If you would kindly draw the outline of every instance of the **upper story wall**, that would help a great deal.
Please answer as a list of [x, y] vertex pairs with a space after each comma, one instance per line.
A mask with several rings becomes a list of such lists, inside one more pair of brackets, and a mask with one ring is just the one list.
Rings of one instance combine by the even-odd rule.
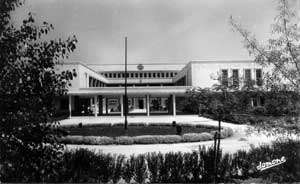
[[95, 71], [84, 65], [80, 63], [65, 63], [61, 65], [58, 65], [56, 68], [56, 72], [60, 72], [68, 70], [73, 71], [74, 68], [75, 70], [77, 75], [70, 81], [71, 83], [71, 87], [70, 85], [69, 90], [72, 90], [81, 88], [85, 88], [94, 86], [94, 87], [102, 85], [104, 85], [108, 82], [106, 78], [99, 74]]
[[[127, 64], [127, 71], [128, 74], [127, 79], [127, 84], [156, 84], [160, 83], [163, 84], [168, 83], [172, 83], [172, 80], [177, 74], [185, 65], [185, 64], [162, 63], [155, 64], [153, 63], [148, 64]], [[123, 84], [125, 77], [125, 64], [91, 64], [87, 66], [91, 66], [95, 70], [102, 75], [106, 77], [110, 84]]]
[[[252, 80], [256, 80], [256, 70], [260, 68], [263, 73], [263, 68], [259, 65], [253, 61], [192, 61], [187, 64], [179, 73], [173, 81], [179, 85], [183, 84], [189, 86], [201, 87], [203, 88], [207, 87], [211, 87], [215, 84], [219, 84], [218, 77], [222, 75], [222, 70], [227, 70], [228, 78], [232, 78], [234, 69], [238, 74], [238, 79], [245, 79], [245, 71], [247, 70], [251, 72], [250, 76]], [[249, 72], [247, 75], [249, 76]]]
[[239, 78], [243, 81], [244, 81], [246, 76], [245, 75], [247, 69], [251, 71], [250, 78], [251, 76], [251, 80], [256, 80], [256, 69], [262, 69], [262, 67], [256, 63], [252, 61], [222, 61], [220, 62], [191, 62], [190, 72], [191, 78], [190, 77], [191, 82], [190, 82], [192, 86], [206, 87], [210, 87], [215, 84], [217, 84], [220, 82], [216, 79], [222, 75], [222, 70], [227, 70], [228, 74], [228, 78], [231, 78], [233, 75], [233, 70], [237, 70]]

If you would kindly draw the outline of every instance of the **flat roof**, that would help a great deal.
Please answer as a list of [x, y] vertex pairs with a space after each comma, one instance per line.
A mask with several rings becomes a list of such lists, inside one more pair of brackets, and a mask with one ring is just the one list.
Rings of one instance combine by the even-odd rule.
[[[147, 64], [139, 63], [132, 63], [127, 65], [127, 70], [130, 71], [140, 71], [137, 66], [141, 64], [144, 67], [142, 71], [179, 71], [183, 69], [186, 65], [193, 63], [213, 64], [232, 63], [251, 63], [255, 61], [251, 60], [192, 60], [192, 61], [185, 63], [145, 63]], [[102, 72], [115, 72], [124, 71], [124, 64], [99, 64], [93, 63], [91, 64], [85, 64], [88, 66], [101, 73]]]
[[[160, 95], [181, 94], [185, 94], [187, 90], [191, 88], [191, 86], [137, 86], [135, 87], [127, 87], [127, 91], [128, 95], [147, 95], [145, 94], [154, 95]], [[88, 88], [80, 88], [77, 90], [71, 90], [67, 93], [70, 95], [88, 95], [86, 96], [93, 95], [124, 95], [125, 91], [124, 87], [92, 87]]]
[[[164, 63], [166, 64], [160, 63], [162, 64], [141, 64], [144, 67], [142, 71], [179, 71], [187, 64], [176, 64], [168, 63], [170, 64]], [[103, 72], [124, 71], [125, 67], [125, 65], [123, 64], [88, 64], [88, 66], [101, 73], [102, 72]], [[127, 70], [130, 71], [141, 71], [137, 68], [140, 64], [128, 64], [127, 66]]]

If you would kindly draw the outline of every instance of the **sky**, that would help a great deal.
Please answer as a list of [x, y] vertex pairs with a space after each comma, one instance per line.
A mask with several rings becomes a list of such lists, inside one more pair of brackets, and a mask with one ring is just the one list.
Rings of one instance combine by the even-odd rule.
[[79, 61], [87, 64], [91, 63], [96, 64], [120, 64], [124, 63], [124, 37], [128, 36], [128, 63], [186, 63], [193, 60], [245, 60], [252, 59], [249, 55], [247, 51], [243, 46], [241, 37], [238, 33], [233, 31], [229, 23], [229, 18], [231, 15], [246, 28], [255, 34], [260, 41], [265, 41], [269, 37], [270, 31], [270, 26], [273, 21], [276, 14], [277, 0], [271, 0], [153, 0], [26, 0], [24, 6], [16, 10], [15, 16], [21, 19], [30, 11], [40, 20], [44, 20], [54, 25], [54, 31], [50, 34], [56, 38], [65, 38], [75, 34], [78, 40], [76, 51], [71, 54], [70, 61]]

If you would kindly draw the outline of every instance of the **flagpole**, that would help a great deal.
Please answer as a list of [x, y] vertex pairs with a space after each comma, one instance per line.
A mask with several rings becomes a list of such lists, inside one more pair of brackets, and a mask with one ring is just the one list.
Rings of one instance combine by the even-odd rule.
[[127, 37], [125, 37], [125, 77], [124, 75], [125, 79], [125, 93], [124, 97], [125, 101], [124, 106], [125, 104], [124, 110], [124, 114], [125, 118], [124, 127], [126, 131], [128, 127], [127, 115], [128, 111], [128, 104], [127, 89]]

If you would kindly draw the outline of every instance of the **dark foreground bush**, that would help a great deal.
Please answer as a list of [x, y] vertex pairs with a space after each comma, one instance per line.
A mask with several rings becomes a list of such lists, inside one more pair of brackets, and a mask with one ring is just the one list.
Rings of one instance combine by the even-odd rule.
[[[191, 153], [180, 153], [182, 152], [164, 154], [158, 153], [150, 153], [142, 155], [132, 156], [126, 159], [121, 155], [113, 155], [100, 153], [96, 153], [83, 149], [65, 152], [62, 159], [61, 167], [56, 169], [57, 178], [44, 182], [105, 182], [116, 183], [121, 180], [128, 183], [134, 181], [140, 183], [146, 182], [167, 183], [202, 183], [213, 182], [214, 170], [214, 153], [213, 148], [200, 147], [199, 151], [195, 151]], [[259, 178], [260, 181], [281, 182], [293, 182], [300, 181], [300, 140], [295, 141], [289, 140], [287, 141], [278, 141], [270, 145], [264, 145], [256, 148], [252, 148], [249, 152], [243, 151], [239, 151], [234, 154], [224, 154], [220, 151], [221, 158], [218, 161], [218, 182], [232, 182], [248, 180], [252, 178]], [[284, 155], [286, 162], [260, 172], [257, 168], [260, 162], [270, 162], [275, 159], [281, 159]], [[20, 178], [18, 181], [14, 178], [5, 177], [5, 173], [1, 169], [1, 182], [8, 182], [13, 181], [18, 182], [22, 182], [22, 176], [10, 176]]]

